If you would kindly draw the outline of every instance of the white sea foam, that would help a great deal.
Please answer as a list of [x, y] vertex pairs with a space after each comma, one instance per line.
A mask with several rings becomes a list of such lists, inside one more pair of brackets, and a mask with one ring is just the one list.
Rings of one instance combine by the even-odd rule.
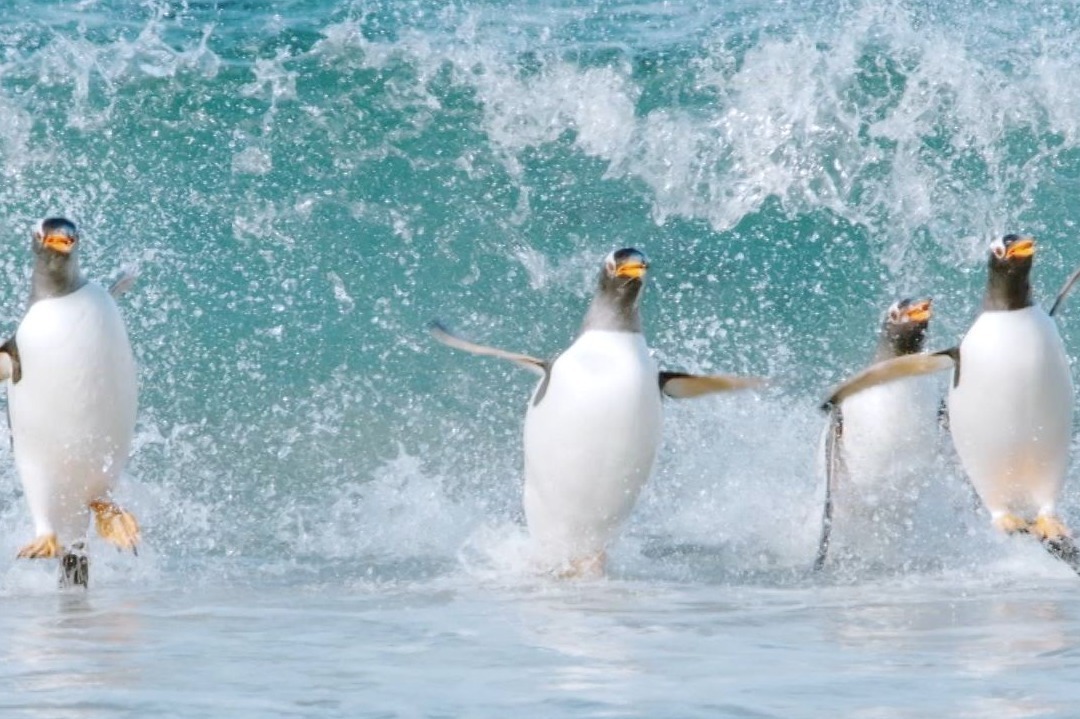
[[[538, 71], [521, 72], [512, 55], [499, 50], [500, 39], [468, 15], [451, 38], [411, 35], [391, 44], [365, 40], [352, 22], [329, 26], [315, 52], [330, 54], [357, 46], [369, 67], [384, 67], [389, 57], [413, 63], [423, 79], [449, 61], [459, 81], [473, 87], [483, 107], [485, 133], [512, 173], [520, 174], [520, 155], [525, 149], [551, 144], [569, 132], [580, 151], [608, 162], [608, 176], [638, 178], [648, 186], [657, 223], [672, 217], [703, 218], [719, 231], [730, 230], [774, 197], [790, 215], [825, 209], [874, 233], [883, 247], [929, 231], [957, 260], [973, 258], [959, 238], [996, 234], [1025, 213], [1034, 187], [1052, 178], [1053, 158], [1075, 146], [1076, 124], [1068, 109], [1075, 98], [1059, 81], [1078, 60], [1066, 33], [1031, 48], [1009, 46], [1007, 57], [970, 26], [927, 25], [899, 3], [865, 3], [837, 22], [768, 37], [738, 55], [730, 49], [731, 38], [742, 28], [717, 26], [708, 51], [684, 80], [716, 97], [714, 104], [635, 111], [644, 87], [627, 62], [585, 68], [541, 47]], [[1035, 148], [1031, 162], [1010, 150], [1010, 138], [1060, 133], [1064, 143]], [[991, 182], [974, 182], [972, 167], [984, 168]], [[907, 256], [901, 254], [882, 258], [894, 271]]]

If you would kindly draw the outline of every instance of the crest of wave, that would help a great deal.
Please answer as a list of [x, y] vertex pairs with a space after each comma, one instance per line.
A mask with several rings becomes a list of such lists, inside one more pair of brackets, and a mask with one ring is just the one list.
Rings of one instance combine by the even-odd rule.
[[[376, 67], [404, 59], [418, 69], [417, 87], [449, 63], [459, 81], [472, 86], [483, 106], [484, 129], [510, 169], [516, 170], [521, 152], [571, 134], [581, 152], [607, 161], [609, 176], [637, 178], [649, 188], [658, 223], [671, 216], [706, 219], [716, 231], [727, 231], [775, 197], [790, 216], [821, 209], [872, 231], [883, 245], [926, 232], [953, 246], [955, 259], [972, 259], [981, 249], [981, 238], [1015, 224], [1031, 206], [1036, 188], [1050, 179], [1080, 139], [1080, 94], [1064, 80], [1080, 69], [1074, 38], [1060, 25], [1018, 44], [993, 25], [961, 14], [936, 20], [918, 16], [903, 3], [884, 2], [837, 9], [806, 23], [767, 25], [750, 33], [736, 21], [713, 28], [704, 41], [690, 37], [689, 60], [674, 80], [699, 101], [641, 107], [648, 80], [637, 65], [647, 47], [622, 52], [615, 61], [584, 63], [588, 47], [569, 53], [552, 41], [536, 59], [522, 60], [513, 41], [498, 37], [499, 27], [466, 16], [448, 38], [413, 32], [389, 44], [365, 39], [354, 22], [330, 26], [315, 53], [358, 51], [363, 62]], [[906, 260], [900, 252], [884, 261], [896, 268]]]

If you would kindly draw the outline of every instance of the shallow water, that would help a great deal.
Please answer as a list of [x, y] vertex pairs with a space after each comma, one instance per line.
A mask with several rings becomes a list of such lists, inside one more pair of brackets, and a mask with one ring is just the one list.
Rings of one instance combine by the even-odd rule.
[[841, 716], [911, 717], [928, 715], [978, 717], [1071, 716], [1075, 709], [1080, 615], [1075, 598], [1075, 578], [1047, 571], [1021, 581], [1007, 576], [1022, 566], [990, 576], [952, 575], [870, 581], [854, 586], [735, 586], [616, 580], [587, 584], [506, 584], [453, 575], [432, 581], [317, 583], [274, 582], [261, 585], [188, 587], [168, 581], [155, 586], [108, 586], [91, 592], [3, 598], [0, 604], [6, 643], [0, 678], [4, 716], [303, 716], [727, 716], [736, 717]]
[[[96, 544], [89, 593], [58, 593], [52, 568], [13, 560], [31, 532], [7, 443], [0, 443], [0, 711], [2, 716], [1074, 716], [1079, 580], [1029, 541], [997, 538], [974, 505], [947, 446], [924, 483], [910, 526], [836, 535], [848, 547], [822, 576], [812, 575], [823, 492], [814, 467], [822, 389], [867, 361], [881, 312], [900, 294], [935, 297], [930, 345], [953, 345], [978, 309], [987, 240], [1010, 230], [1039, 236], [1034, 286], [1044, 304], [1079, 261], [1080, 17], [1072, 3], [858, 2], [801, 4], [543, 0], [535, 3], [314, 0], [275, 2], [85, 0], [47, 4], [18, 0], [0, 7], [0, 325], [15, 327], [28, 287], [27, 229], [39, 217], [64, 213], [82, 228], [85, 271], [103, 282], [126, 267], [141, 275], [121, 304], [140, 366], [141, 402], [135, 450], [119, 497], [141, 520], [146, 537], [137, 559]], [[767, 392], [666, 404], [665, 438], [654, 475], [612, 556], [609, 579], [580, 583], [549, 582], [531, 572], [520, 507], [521, 419], [532, 377], [431, 343], [424, 326], [435, 316], [479, 341], [549, 357], [573, 338], [601, 257], [627, 244], [646, 250], [653, 262], [642, 305], [647, 335], [664, 367], [771, 376]], [[1061, 505], [1064, 517], [1080, 525], [1080, 479], [1072, 469]], [[1076, 313], [1069, 305], [1058, 319], [1071, 358], [1080, 357]]]

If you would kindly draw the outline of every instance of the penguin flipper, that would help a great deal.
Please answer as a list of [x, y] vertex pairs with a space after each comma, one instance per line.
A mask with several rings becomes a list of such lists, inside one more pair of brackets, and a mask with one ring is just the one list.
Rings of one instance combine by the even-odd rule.
[[1069, 277], [1059, 291], [1048, 313], [1052, 317], [1063, 303], [1066, 297], [1080, 277], [1080, 267], [1069, 276]]
[[957, 363], [958, 351], [955, 347], [950, 349], [928, 354], [921, 353], [900, 356], [874, 364], [858, 373], [848, 380], [835, 387], [821, 406], [821, 410], [827, 410], [853, 395], [876, 386], [905, 378], [929, 374], [955, 367]]
[[814, 564], [814, 571], [820, 571], [824, 566], [830, 545], [835, 492], [846, 469], [842, 456], [841, 444], [843, 433], [843, 417], [839, 406], [834, 406], [830, 414], [830, 422], [825, 441], [824, 456], [826, 480], [826, 489], [822, 520], [822, 528], [817, 555]]
[[732, 375], [696, 375], [680, 372], [660, 371], [659, 376], [659, 384], [661, 391], [669, 397], [681, 399], [697, 397], [712, 393], [758, 388], [767, 384], [765, 379], [754, 377], [743, 377]]
[[545, 375], [550, 368], [550, 363], [525, 354], [516, 353], [474, 343], [464, 339], [454, 334], [438, 321], [431, 321], [428, 327], [429, 331], [435, 340], [450, 347], [483, 356], [490, 356], [510, 361], [528, 370], [540, 375]]
[[94, 500], [88, 505], [95, 515], [95, 525], [98, 532], [102, 537], [122, 550], [129, 549], [137, 555], [137, 545], [140, 539], [140, 529], [138, 523], [133, 514], [111, 501], [105, 500]]
[[109, 288], [109, 293], [114, 299], [118, 299], [133, 287], [139, 276], [137, 272], [124, 270], [122, 274], [113, 281]]
[[21, 379], [21, 365], [15, 336], [12, 336], [0, 346], [0, 381], [4, 381], [9, 379], [14, 383], [18, 383]]

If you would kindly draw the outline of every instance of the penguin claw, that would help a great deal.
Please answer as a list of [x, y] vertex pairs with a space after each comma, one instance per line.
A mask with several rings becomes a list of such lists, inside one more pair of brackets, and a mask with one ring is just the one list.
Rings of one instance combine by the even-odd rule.
[[61, 548], [56, 533], [49, 533], [37, 537], [35, 540], [21, 548], [17, 554], [17, 558], [22, 559], [47, 559], [59, 557]]
[[98, 532], [103, 538], [122, 550], [129, 549], [137, 555], [137, 545], [140, 539], [140, 530], [139, 525], [133, 514], [110, 501], [104, 500], [97, 500], [90, 502], [89, 507], [95, 514], [95, 525]]
[[1039, 515], [1029, 528], [1029, 532], [1044, 542], [1053, 540], [1064, 537], [1065, 538], [1071, 537], [1071, 533], [1065, 524], [1059, 519], [1052, 515]]
[[993, 525], [999, 530], [1007, 534], [1023, 533], [1028, 531], [1029, 525], [1027, 521], [1011, 513], [1004, 513], [993, 518]]

